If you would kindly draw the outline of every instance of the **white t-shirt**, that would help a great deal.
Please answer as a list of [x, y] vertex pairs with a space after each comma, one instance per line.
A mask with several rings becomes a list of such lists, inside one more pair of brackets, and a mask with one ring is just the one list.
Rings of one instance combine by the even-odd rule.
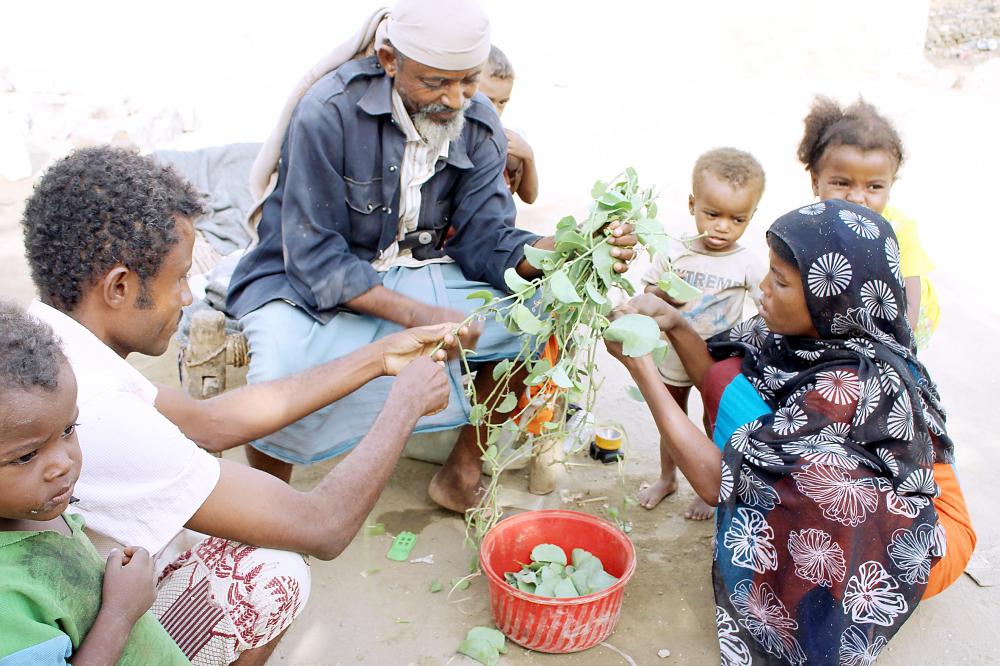
[[36, 300], [27, 311], [51, 326], [59, 338], [77, 379], [79, 416], [77, 432], [82, 451], [82, 472], [73, 494], [81, 501], [70, 506], [69, 511], [80, 515], [86, 520], [87, 530], [99, 542], [109, 540], [124, 546], [140, 546], [155, 554], [161, 551], [182, 529], [215, 488], [220, 476], [220, 466], [217, 459], [199, 447], [154, 407], [157, 388], [86, 328], [68, 316]]

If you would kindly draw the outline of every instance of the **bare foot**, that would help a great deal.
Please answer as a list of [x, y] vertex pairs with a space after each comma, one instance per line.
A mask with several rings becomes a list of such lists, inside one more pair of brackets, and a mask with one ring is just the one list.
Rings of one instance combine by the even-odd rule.
[[474, 481], [464, 480], [446, 464], [435, 474], [430, 483], [428, 489], [429, 496], [435, 503], [448, 510], [463, 514], [469, 509], [478, 505], [483, 494], [484, 490], [477, 473]]
[[676, 477], [664, 478], [661, 477], [651, 484], [647, 483], [643, 483], [639, 489], [638, 499], [640, 506], [648, 510], [652, 509], [658, 505], [663, 499], [676, 491], [678, 487]]
[[684, 513], [686, 519], [698, 521], [703, 521], [713, 517], [715, 509], [706, 503], [699, 497], [696, 496]]

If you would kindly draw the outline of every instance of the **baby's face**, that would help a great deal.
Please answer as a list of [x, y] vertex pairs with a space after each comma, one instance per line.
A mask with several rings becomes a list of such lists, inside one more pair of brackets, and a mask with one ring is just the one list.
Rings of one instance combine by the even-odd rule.
[[689, 211], [694, 216], [697, 229], [702, 236], [701, 241], [705, 248], [711, 251], [723, 251], [732, 247], [744, 233], [756, 209], [760, 196], [759, 188], [753, 186], [737, 188], [706, 170], [701, 175], [696, 192], [689, 197]]
[[68, 505], [81, 469], [81, 453], [75, 429], [78, 412], [76, 405], [77, 389], [75, 377], [68, 364], [63, 364], [55, 391], [51, 391], [38, 387], [28, 390], [13, 388], [3, 390], [2, 401], [5, 407], [0, 413], [0, 517], [20, 520], [47, 521], [59, 516]]
[[481, 79], [479, 85], [479, 90], [491, 100], [499, 116], [502, 116], [504, 109], [510, 98], [514, 82], [513, 78], [500, 79], [492, 76], [484, 75]]

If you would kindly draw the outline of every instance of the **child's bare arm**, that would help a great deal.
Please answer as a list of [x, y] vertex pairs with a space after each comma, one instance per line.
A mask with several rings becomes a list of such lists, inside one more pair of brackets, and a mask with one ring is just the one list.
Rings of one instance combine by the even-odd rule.
[[538, 195], [538, 176], [532, 148], [519, 134], [510, 130], [504, 130], [508, 140], [508, 154], [521, 159], [520, 178], [515, 187], [515, 191], [523, 202], [530, 204], [534, 202]]
[[919, 318], [922, 286], [920, 276], [905, 277], [905, 292], [907, 308], [907, 319], [912, 329], [916, 329]]
[[114, 664], [121, 657], [133, 627], [140, 617], [152, 606], [156, 595], [154, 566], [149, 553], [142, 548], [127, 548], [124, 553], [116, 549], [108, 556], [103, 585], [103, 592], [101, 608], [93, 625], [72, 658], [73, 666], [83, 666], [93, 664]]

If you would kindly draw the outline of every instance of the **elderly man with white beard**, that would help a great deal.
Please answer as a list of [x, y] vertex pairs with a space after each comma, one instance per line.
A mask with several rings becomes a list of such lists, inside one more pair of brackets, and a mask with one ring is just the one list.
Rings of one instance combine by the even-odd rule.
[[[491, 102], [476, 90], [490, 47], [489, 20], [474, 0], [400, 0], [391, 11], [377, 11], [352, 45], [342, 47], [305, 78], [254, 169], [270, 175], [281, 139], [276, 182], [261, 211], [258, 244], [245, 254], [233, 277], [228, 298], [229, 313], [239, 318], [252, 352], [248, 382], [273, 380], [340, 356], [402, 327], [463, 320], [478, 302], [465, 298], [473, 291], [488, 289], [505, 296], [504, 270], [513, 267], [525, 279], [539, 274], [524, 258], [524, 244], [551, 250], [554, 241], [514, 227], [515, 207], [503, 180], [507, 141]], [[392, 380], [377, 379], [360, 390], [274, 434], [253, 442], [247, 453], [252, 465], [288, 481], [293, 464], [308, 464], [339, 455], [355, 445], [381, 407]], [[459, 362], [451, 361], [452, 397], [446, 411], [420, 420], [416, 432], [465, 426], [450, 456], [431, 482], [429, 494], [438, 505], [461, 513], [477, 503], [481, 486], [481, 462], [475, 427], [470, 425]], [[521, 341], [496, 321], [483, 323], [475, 356], [477, 393], [488, 396], [494, 388], [492, 365], [520, 353]], [[626, 224], [612, 231], [617, 272], [626, 271], [636, 239]], [[348, 59], [374, 37], [375, 55]]]

